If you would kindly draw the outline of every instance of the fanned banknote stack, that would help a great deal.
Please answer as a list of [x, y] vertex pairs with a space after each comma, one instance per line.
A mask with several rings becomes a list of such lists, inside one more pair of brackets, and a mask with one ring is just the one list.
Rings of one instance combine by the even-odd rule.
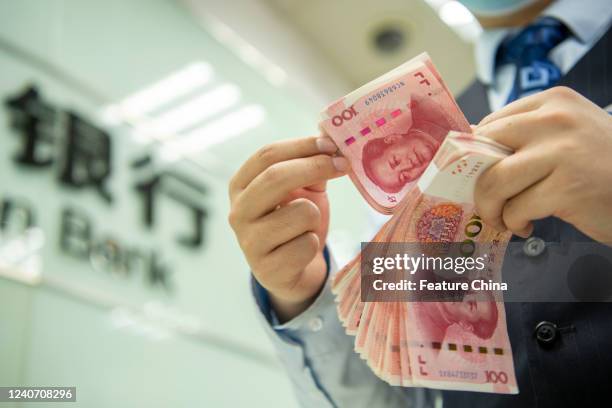
[[[473, 201], [474, 184], [479, 175], [496, 162], [512, 153], [509, 149], [487, 138], [473, 135], [469, 125], [427, 54], [422, 54], [332, 104], [324, 111], [320, 127], [336, 142], [340, 153], [351, 161], [351, 178], [367, 202], [378, 211], [392, 216], [373, 238], [371, 243], [436, 243], [473, 242], [487, 255], [486, 279], [501, 281], [501, 265], [510, 234], [498, 232], [484, 223], [475, 212]], [[336, 296], [339, 317], [348, 334], [355, 337], [355, 350], [367, 363], [375, 374], [392, 385], [500, 393], [518, 393], [510, 344], [507, 331], [504, 304], [499, 299], [465, 298], [454, 302], [408, 301], [362, 301], [363, 251], [335, 275], [332, 290]]]

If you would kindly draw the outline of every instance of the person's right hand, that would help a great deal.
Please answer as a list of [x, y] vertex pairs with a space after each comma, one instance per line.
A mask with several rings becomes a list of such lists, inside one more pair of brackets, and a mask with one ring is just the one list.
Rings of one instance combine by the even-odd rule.
[[262, 286], [268, 290], [273, 308], [281, 321], [289, 320], [307, 308], [322, 288], [326, 278], [326, 265], [322, 252], [326, 240], [329, 223], [329, 205], [326, 192], [326, 181], [346, 174], [349, 164], [344, 157], [331, 157], [338, 149], [328, 137], [309, 137], [273, 143], [262, 148], [247, 160], [230, 181], [229, 190], [231, 205], [229, 221], [255, 277]]

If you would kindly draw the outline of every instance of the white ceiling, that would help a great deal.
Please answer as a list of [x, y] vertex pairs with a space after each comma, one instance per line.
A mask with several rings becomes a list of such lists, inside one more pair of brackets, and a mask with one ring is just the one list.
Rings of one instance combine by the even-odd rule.
[[[274, 0], [261, 0], [275, 11], [279, 19], [286, 20], [293, 29], [300, 32], [307, 42], [317, 50], [322, 58], [330, 62], [337, 71], [338, 75], [346, 79], [354, 87], [363, 84], [425, 50], [429, 53], [451, 89], [456, 92], [460, 91], [474, 75], [474, 69], [471, 46], [462, 40], [445, 24], [439, 18], [432, 8], [423, 0]], [[380, 52], [373, 44], [373, 37], [378, 30], [389, 25], [403, 31], [406, 41], [405, 45], [392, 54]]]

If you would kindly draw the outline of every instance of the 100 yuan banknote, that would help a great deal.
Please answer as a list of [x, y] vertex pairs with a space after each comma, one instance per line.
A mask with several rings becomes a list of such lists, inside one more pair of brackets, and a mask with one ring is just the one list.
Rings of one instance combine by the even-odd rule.
[[418, 180], [427, 167], [447, 134], [451, 130], [470, 132], [469, 125], [427, 54], [424, 53], [333, 103], [323, 113], [320, 128], [334, 140], [340, 151], [351, 163], [351, 179], [371, 206], [380, 212], [389, 214]]

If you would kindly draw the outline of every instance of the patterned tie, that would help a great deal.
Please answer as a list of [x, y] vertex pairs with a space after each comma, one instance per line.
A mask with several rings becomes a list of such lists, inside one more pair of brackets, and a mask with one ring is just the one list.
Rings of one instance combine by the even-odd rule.
[[548, 89], [558, 82], [561, 76], [561, 70], [547, 57], [550, 51], [569, 36], [570, 32], [562, 23], [553, 18], [544, 17], [539, 19], [533, 24], [528, 26], [518, 33], [509, 37], [500, 45], [496, 57], [496, 66], [507, 64], [513, 64], [516, 68], [514, 83], [508, 99], [507, 103], [536, 92]]

